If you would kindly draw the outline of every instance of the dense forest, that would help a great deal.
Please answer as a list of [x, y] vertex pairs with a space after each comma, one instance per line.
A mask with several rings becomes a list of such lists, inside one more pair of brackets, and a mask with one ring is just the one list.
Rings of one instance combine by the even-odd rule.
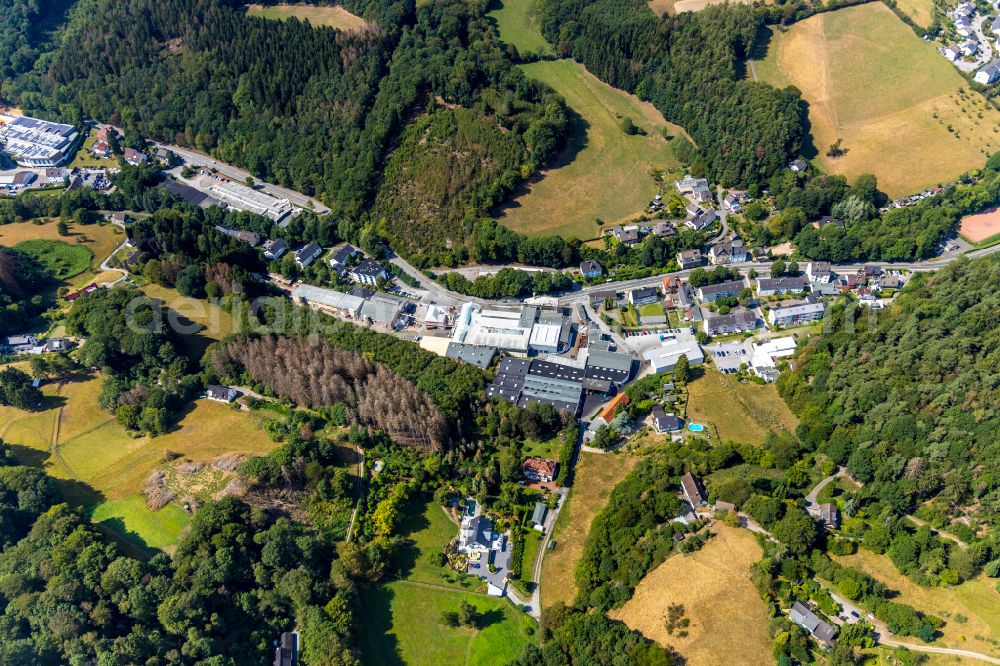
[[0, 336], [18, 333], [23, 326], [45, 310], [45, 301], [40, 292], [52, 282], [52, 278], [37, 260], [24, 253], [10, 248], [0, 247]]
[[971, 261], [962, 259], [933, 274], [917, 274], [891, 307], [877, 314], [852, 305], [834, 309], [834, 326], [805, 350], [795, 372], [780, 376], [778, 389], [801, 419], [800, 433], [865, 484], [863, 496], [889, 504], [898, 516], [925, 507], [951, 519], [967, 522], [974, 532], [982, 528], [995, 532], [1000, 526], [1000, 412], [995, 388], [1000, 326], [1000, 260], [993, 257]]
[[795, 89], [778, 90], [743, 78], [743, 64], [764, 18], [753, 7], [741, 5], [715, 6], [660, 19], [653, 14], [643, 0], [545, 0], [538, 5], [543, 33], [559, 55], [572, 57], [605, 82], [653, 102], [667, 119], [684, 127], [697, 144], [681, 155], [696, 173], [702, 173], [725, 186], [744, 186], [763, 182], [797, 155], [803, 138], [801, 101]]
[[[553, 155], [562, 144], [568, 121], [563, 101], [549, 89], [528, 80], [513, 64], [485, 16], [486, 4], [439, 0], [417, 11], [411, 0], [348, 3], [371, 22], [365, 30], [350, 34], [296, 20], [276, 21], [250, 16], [236, 0], [79, 0], [63, 33], [64, 39], [30, 71], [9, 82], [8, 96], [32, 113], [78, 123], [85, 117], [110, 121], [133, 134], [193, 147], [250, 170], [254, 175], [319, 197], [340, 214], [381, 233], [401, 251], [429, 264], [463, 261], [474, 249], [476, 220]], [[10, 31], [18, 40], [32, 40], [13, 26]]]

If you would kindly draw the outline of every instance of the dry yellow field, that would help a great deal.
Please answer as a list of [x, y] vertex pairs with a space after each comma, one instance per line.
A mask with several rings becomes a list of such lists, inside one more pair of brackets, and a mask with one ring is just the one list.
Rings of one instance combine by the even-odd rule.
[[923, 28], [929, 28], [933, 22], [933, 18], [934, 4], [933, 0], [896, 0], [897, 6], [902, 12], [908, 16], [919, 26]]
[[721, 440], [729, 440], [757, 444], [762, 444], [769, 432], [787, 431], [793, 433], [797, 425], [797, 419], [778, 394], [775, 385], [742, 384], [710, 367], [704, 367], [704, 375], [689, 384], [689, 400], [687, 410], [687, 420], [714, 425]]
[[[586, 240], [600, 236], [599, 217], [609, 226], [642, 212], [659, 190], [653, 172], [681, 174], [671, 145], [660, 132], [666, 130], [671, 137], [684, 134], [680, 127], [667, 122], [653, 105], [601, 82], [578, 63], [568, 60], [534, 62], [521, 67], [528, 77], [545, 83], [561, 94], [584, 122], [575, 128], [566, 148], [551, 165], [523, 186], [498, 212], [500, 221], [509, 228], [528, 235], [558, 235]], [[627, 135], [620, 124], [627, 116], [644, 134]]]
[[[968, 170], [981, 167], [989, 155], [1000, 149], [1000, 112], [990, 106], [980, 94], [972, 91], [956, 69], [920, 38], [882, 3], [870, 3], [812, 16], [783, 31], [774, 32], [765, 58], [755, 64], [760, 79], [778, 86], [796, 85], [809, 105], [809, 118], [819, 167], [827, 172], [846, 175], [849, 179], [867, 171], [876, 174], [880, 188], [893, 197], [910, 194], [936, 184], [951, 181]], [[848, 154], [835, 158], [826, 157], [826, 152], [839, 139]]]
[[359, 31], [367, 27], [367, 22], [362, 18], [351, 13], [339, 5], [329, 6], [324, 6], [300, 4], [282, 4], [266, 7], [259, 4], [250, 4], [247, 9], [250, 15], [271, 19], [282, 20], [293, 17], [304, 21], [307, 20], [315, 26], [326, 26], [347, 32]]
[[182, 341], [188, 356], [196, 361], [200, 359], [208, 345], [234, 332], [234, 322], [229, 312], [203, 299], [194, 299], [183, 296], [174, 289], [148, 283], [141, 289], [147, 296], [161, 300], [171, 311], [167, 316], [167, 323], [183, 336]]
[[576, 596], [574, 573], [583, 552], [583, 546], [593, 518], [605, 505], [612, 490], [637, 464], [639, 458], [624, 454], [581, 453], [575, 472], [573, 486], [553, 529], [552, 539], [557, 545], [555, 549], [547, 553], [543, 561], [540, 583], [541, 604], [544, 609], [558, 602], [571, 604]]
[[[995, 581], [982, 576], [950, 588], [920, 586], [898, 572], [888, 557], [862, 549], [856, 555], [834, 558], [841, 564], [852, 567], [869, 574], [899, 594], [894, 600], [911, 605], [918, 610], [946, 619], [946, 625], [941, 629], [942, 637], [934, 644], [974, 651], [1000, 657], [1000, 647], [994, 646], [982, 638], [1000, 640], [1000, 594], [994, 589]], [[963, 623], [954, 620], [955, 615], [963, 615], [968, 619]]]
[[[632, 598], [622, 608], [608, 614], [662, 645], [670, 645], [686, 659], [686, 663], [705, 666], [733, 664], [735, 655], [739, 655], [738, 664], [773, 664], [770, 639], [767, 629], [769, 618], [766, 607], [750, 580], [750, 566], [760, 559], [762, 552], [751, 532], [718, 524], [711, 528], [715, 536], [700, 550], [689, 555], [674, 555], [640, 581]], [[673, 635], [667, 633], [664, 618], [670, 604], [683, 604], [690, 623], [687, 636], [681, 637], [675, 628]]]

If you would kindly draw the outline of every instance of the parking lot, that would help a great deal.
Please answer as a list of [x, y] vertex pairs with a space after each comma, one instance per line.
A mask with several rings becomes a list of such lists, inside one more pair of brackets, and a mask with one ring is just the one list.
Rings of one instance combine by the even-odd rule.
[[705, 353], [711, 360], [718, 370], [724, 374], [734, 374], [738, 372], [742, 364], [749, 364], [752, 356], [751, 341], [741, 341], [739, 342], [717, 342], [704, 348]]

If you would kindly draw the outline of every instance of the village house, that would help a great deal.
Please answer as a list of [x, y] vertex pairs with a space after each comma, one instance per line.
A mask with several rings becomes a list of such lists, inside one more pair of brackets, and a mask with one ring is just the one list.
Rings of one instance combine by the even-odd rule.
[[711, 190], [707, 179], [701, 178], [693, 178], [687, 175], [684, 179], [675, 183], [675, 187], [680, 194], [697, 203], [708, 202], [712, 200]]
[[677, 262], [681, 269], [684, 270], [690, 269], [702, 266], [704, 261], [701, 249], [694, 249], [682, 251], [677, 254]]
[[815, 228], [821, 229], [831, 224], [841, 228], [845, 228], [845, 223], [837, 218], [830, 216], [821, 216], [814, 224]]
[[740, 213], [743, 209], [742, 202], [743, 204], [744, 198], [742, 194], [731, 192], [723, 199], [723, 206], [732, 213]]
[[319, 245], [313, 242], [306, 245], [294, 252], [295, 262], [300, 268], [307, 267], [317, 259], [321, 255], [323, 250]]
[[706, 333], [713, 336], [718, 335], [749, 332], [757, 328], [758, 324], [757, 316], [751, 311], [730, 312], [732, 313], [724, 315], [707, 316], [703, 323], [703, 328]]
[[718, 217], [717, 211], [713, 209], [704, 210], [685, 220], [684, 224], [695, 231], [699, 231], [704, 229], [711, 225]]
[[834, 530], [840, 528], [840, 516], [838, 507], [834, 504], [830, 503], [826, 503], [818, 505], [819, 516], [820, 520], [826, 529]]
[[588, 279], [593, 279], [599, 277], [603, 274], [603, 268], [597, 261], [591, 260], [587, 260], [580, 263], [580, 271], [583, 276]]
[[802, 292], [809, 288], [809, 279], [804, 276], [796, 276], [794, 277], [770, 278], [759, 278], [757, 281], [757, 292], [759, 296], [764, 297], [778, 295], [784, 295]]
[[389, 274], [383, 266], [373, 259], [367, 258], [356, 266], [348, 270], [347, 274], [350, 279], [356, 283], [374, 286], [380, 279], [385, 280], [389, 278]]
[[802, 324], [820, 320], [823, 316], [825, 311], [825, 305], [821, 302], [808, 303], [772, 308], [768, 314], [768, 320], [771, 326], [789, 326]]
[[697, 479], [692, 473], [688, 472], [682, 477], [681, 482], [682, 490], [685, 497], [693, 509], [706, 505], [707, 501], [703, 492], [700, 484]]
[[220, 402], [229, 403], [233, 402], [239, 395], [238, 391], [231, 387], [216, 385], [209, 385], [206, 392], [206, 396], [208, 399]]
[[805, 172], [807, 168], [807, 163], [804, 159], [798, 158], [789, 163], [788, 168], [792, 171], [798, 173]]
[[522, 475], [526, 478], [534, 482], [549, 483], [553, 482], [557, 474], [558, 468], [558, 462], [556, 461], [535, 456], [531, 456], [526, 458], [522, 463]]
[[138, 167], [146, 163], [147, 159], [146, 155], [143, 153], [127, 147], [124, 151], [124, 159], [127, 164]]
[[279, 238], [277, 239], [271, 239], [266, 241], [263, 246], [263, 254], [266, 259], [271, 260], [275, 260], [284, 255], [287, 250], [287, 246], [284, 239]]
[[260, 242], [260, 236], [256, 233], [251, 231], [228, 228], [217, 224], [214, 228], [221, 233], [228, 236], [249, 244], [252, 247], [256, 247]]
[[997, 81], [1000, 76], [1000, 59], [995, 59], [985, 66], [979, 69], [973, 77], [974, 81], [983, 85], [990, 85]]
[[740, 280], [729, 280], [721, 283], [706, 285], [698, 288], [697, 293], [699, 300], [706, 303], [715, 301], [720, 298], [737, 297], [741, 291], [746, 288], [744, 281]]
[[830, 262], [809, 262], [806, 266], [805, 273], [810, 282], [821, 284], [828, 284], [833, 277], [832, 266]]
[[651, 411], [652, 420], [657, 433], [662, 434], [679, 431], [683, 428], [684, 420], [672, 413], [667, 413], [661, 405], [655, 405]]
[[27, 353], [31, 351], [38, 343], [38, 337], [31, 335], [12, 335], [5, 338], [5, 348], [14, 354]]
[[336, 271], [338, 275], [342, 275], [347, 268], [350, 261], [359, 251], [349, 244], [345, 244], [335, 250], [329, 260], [330, 266]]
[[493, 523], [488, 517], [479, 514], [464, 517], [460, 526], [458, 551], [468, 556], [467, 572], [486, 581], [488, 585], [487, 593], [491, 596], [502, 596], [506, 587], [506, 579], [509, 572], [511, 549], [506, 534], [495, 531]]
[[643, 287], [628, 291], [629, 303], [636, 307], [653, 303], [659, 300], [659, 294], [655, 287]]
[[677, 236], [677, 230], [675, 226], [671, 221], [661, 220], [654, 224], [651, 230], [654, 235], [661, 238], [667, 238]]
[[614, 419], [617, 414], [618, 410], [629, 402], [627, 394], [623, 392], [615, 396], [593, 420], [588, 428], [595, 432], [602, 426], [609, 425]]
[[45, 168], [45, 177], [47, 182], [51, 184], [67, 184], [70, 174], [66, 168], [62, 167]]
[[715, 265], [722, 265], [734, 263], [739, 263], [747, 261], [748, 255], [747, 249], [740, 238], [734, 238], [730, 240], [725, 240], [711, 246], [708, 253], [709, 262]]
[[835, 643], [834, 638], [836, 634], [836, 630], [829, 624], [819, 619], [818, 616], [800, 601], [795, 601], [790, 611], [789, 616], [792, 621], [805, 629], [823, 645], [826, 647], [832, 647]]
[[638, 225], [627, 225], [625, 226], [616, 226], [604, 233], [614, 236], [621, 244], [630, 247], [636, 245], [640, 240], [640, 231]]

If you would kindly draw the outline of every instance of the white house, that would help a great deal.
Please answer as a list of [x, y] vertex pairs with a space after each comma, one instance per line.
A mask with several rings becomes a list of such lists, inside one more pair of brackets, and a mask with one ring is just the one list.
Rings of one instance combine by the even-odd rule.
[[997, 81], [1000, 76], [1000, 59], [995, 59], [985, 66], [978, 70], [974, 76], [974, 81], [983, 85], [990, 85]]

